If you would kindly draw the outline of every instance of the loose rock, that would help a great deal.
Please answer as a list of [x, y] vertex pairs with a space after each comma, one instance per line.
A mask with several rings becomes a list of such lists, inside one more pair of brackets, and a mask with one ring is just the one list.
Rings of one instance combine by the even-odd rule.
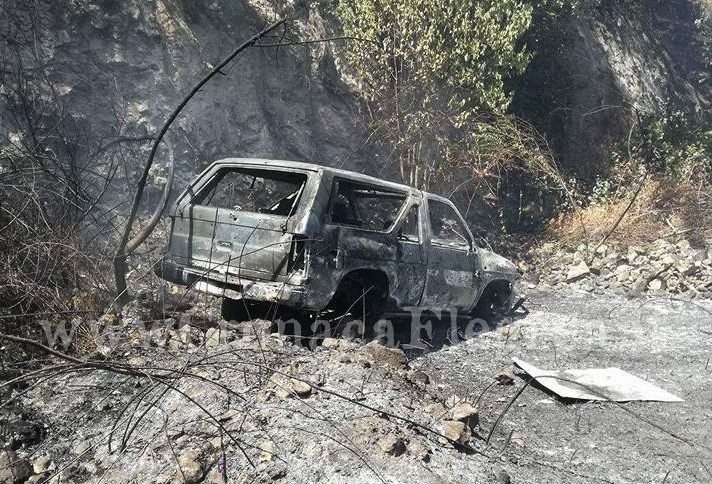
[[378, 444], [380, 449], [385, 453], [394, 456], [400, 456], [406, 451], [406, 447], [402, 439], [393, 434], [388, 434], [379, 440]]
[[54, 463], [52, 461], [50, 457], [45, 455], [40, 457], [36, 458], [32, 464], [33, 474], [42, 474], [54, 467]]
[[390, 348], [383, 346], [375, 341], [373, 341], [362, 347], [359, 351], [363, 358], [373, 363], [392, 368], [401, 368], [407, 365], [407, 358], [405, 354], [402, 350], [395, 348]]
[[203, 466], [200, 460], [200, 454], [194, 450], [186, 450], [181, 453], [178, 458], [178, 463], [179, 469], [177, 475], [179, 482], [192, 483], [196, 483], [201, 481], [204, 475], [204, 471]]
[[444, 420], [442, 426], [442, 433], [448, 440], [463, 444], [467, 444], [471, 438], [471, 430], [465, 423], [453, 420]]
[[476, 427], [479, 422], [478, 409], [466, 401], [457, 405], [451, 409], [451, 415], [453, 420], [459, 421], [465, 423], [468, 427], [472, 428]]
[[208, 328], [205, 332], [205, 346], [209, 348], [216, 347], [220, 345], [221, 341], [221, 332], [219, 328]]
[[570, 283], [570, 282], [574, 282], [579, 280], [590, 274], [590, 270], [588, 266], [585, 261], [581, 261], [578, 265], [572, 267], [568, 272], [566, 281]]
[[505, 369], [497, 373], [494, 378], [498, 383], [500, 385], [510, 385], [514, 383], [514, 375], [511, 370]]
[[30, 475], [32, 470], [26, 459], [20, 459], [14, 451], [7, 449], [2, 449], [0, 452], [0, 482], [5, 483], [23, 483]]

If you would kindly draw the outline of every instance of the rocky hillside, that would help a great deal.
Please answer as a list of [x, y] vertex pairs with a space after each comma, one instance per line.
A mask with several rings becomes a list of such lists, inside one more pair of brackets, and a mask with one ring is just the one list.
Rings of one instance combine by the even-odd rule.
[[[55, 116], [70, 122], [66, 132], [75, 158], [107, 159], [106, 145], [118, 139], [150, 137], [197, 79], [241, 41], [278, 16], [297, 10], [299, 19], [289, 36], [316, 40], [338, 30], [338, 25], [324, 20], [315, 5], [286, 5], [268, 0], [237, 3], [219, 0], [203, 4], [182, 0], [116, 1], [42, 1], [30, 10], [24, 2], [10, 0], [4, 3], [5, 29], [19, 39], [35, 39], [21, 58], [27, 89], [34, 89], [57, 104]], [[541, 117], [534, 123], [548, 133], [566, 168], [583, 173], [596, 170], [608, 158], [611, 145], [627, 135], [632, 121], [630, 106], [644, 112], [659, 112], [671, 98], [702, 112], [710, 108], [711, 80], [692, 37], [697, 1], [655, 2], [651, 0], [643, 8], [605, 0], [565, 21], [560, 27], [564, 34], [545, 48], [534, 42], [534, 62], [517, 85], [521, 92], [515, 99], [515, 110], [524, 117]], [[167, 137], [152, 182], [160, 186], [166, 159], [177, 161], [179, 186], [214, 159], [229, 155], [312, 160], [383, 175], [377, 155], [368, 143], [367, 115], [361, 112], [353, 83], [344, 82], [343, 59], [338, 43], [249, 50], [193, 99]], [[122, 195], [127, 187], [123, 170], [133, 177], [148, 148], [145, 141], [124, 158], [113, 193]], [[21, 121], [3, 114], [0, 122], [11, 134], [26, 128]]]
[[[133, 149], [123, 159], [111, 193], [122, 199], [127, 188], [124, 169], [132, 180], [148, 152], [148, 143], [128, 139], [151, 137], [195, 82], [235, 47], [282, 14], [273, 8], [285, 8], [278, 2], [236, 2], [217, 0], [205, 3], [177, 0], [124, 1], [42, 1], [32, 7], [15, 0], [4, 3], [4, 28], [19, 39], [36, 34], [36, 49], [20, 48], [23, 82], [53, 103], [55, 114], [66, 126], [77, 159], [96, 159], [95, 164], [107, 163], [121, 146]], [[307, 45], [249, 49], [193, 98], [171, 130], [158, 157], [156, 171], [151, 181], [160, 187], [167, 160], [176, 160], [179, 187], [213, 160], [228, 156], [310, 160], [364, 170], [370, 157], [364, 149], [366, 134], [355, 97], [338, 73], [329, 43]], [[287, 31], [287, 38], [318, 39], [325, 36], [325, 22], [314, 9], [300, 9], [300, 20]], [[4, 111], [0, 121], [11, 133], [27, 127]], [[18, 105], [23, 101], [12, 94], [9, 101]]]
[[523, 77], [516, 85], [514, 110], [547, 133], [565, 168], [581, 177], [589, 177], [606, 171], [614, 145], [627, 141], [632, 127], [645, 115], [661, 116], [671, 107], [702, 116], [708, 114], [712, 103], [712, 79], [709, 52], [705, 52], [703, 18], [708, 24], [712, 8], [705, 0], [677, 0], [671, 1], [645, 0], [638, 2], [601, 0], [580, 3], [580, 8], [554, 22], [549, 18], [539, 18], [530, 41], [535, 57]]

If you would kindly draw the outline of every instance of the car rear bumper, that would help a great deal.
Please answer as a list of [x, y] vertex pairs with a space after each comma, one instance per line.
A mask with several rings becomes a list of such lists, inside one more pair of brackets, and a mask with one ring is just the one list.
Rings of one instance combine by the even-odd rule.
[[212, 273], [203, 269], [187, 267], [169, 260], [165, 259], [158, 262], [154, 267], [154, 272], [163, 279], [176, 284], [193, 286], [197, 291], [220, 297], [226, 297], [232, 299], [246, 299], [271, 302], [277, 302], [286, 306], [303, 309], [321, 309], [324, 304], [321, 300], [317, 301], [311, 297], [303, 284], [288, 284], [283, 282], [261, 281], [231, 277], [227, 283], [223, 280], [217, 280]]

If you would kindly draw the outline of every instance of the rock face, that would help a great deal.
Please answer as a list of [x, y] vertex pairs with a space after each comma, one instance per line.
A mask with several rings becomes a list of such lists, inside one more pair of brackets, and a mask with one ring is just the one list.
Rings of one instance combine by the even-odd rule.
[[[269, 0], [265, 2], [217, 0], [205, 4], [178, 0], [131, 0], [124, 2], [58, 2], [43, 0], [31, 7], [18, 0], [11, 0], [4, 8], [18, 13], [17, 18], [27, 20], [32, 12], [37, 52], [64, 110], [71, 119], [70, 128], [80, 134], [84, 142], [77, 149], [77, 158], [88, 158], [101, 147], [120, 137], [140, 138], [153, 135], [195, 83], [234, 48], [279, 17], [285, 16], [289, 4]], [[242, 53], [191, 100], [165, 138], [149, 182], [154, 188], [147, 193], [150, 203], [165, 179], [167, 160], [175, 159], [178, 190], [215, 159], [234, 156], [302, 160], [366, 170], [373, 167], [374, 158], [364, 148], [367, 135], [355, 96], [337, 68], [331, 44], [315, 43], [308, 47], [252, 48]], [[316, 10], [305, 7], [296, 23], [290, 23], [290, 36], [302, 39], [327, 37], [328, 26]], [[146, 156], [151, 144], [133, 141], [114, 144], [94, 158], [98, 164], [115, 149], [127, 147], [132, 150], [128, 168], [133, 179]], [[124, 200], [126, 187], [123, 177], [107, 195]], [[16, 132], [11, 119], [1, 118], [2, 131]], [[34, 61], [25, 59], [29, 70]]]
[[[533, 89], [533, 94], [543, 96], [530, 111], [541, 109], [542, 102], [552, 99], [560, 108], [547, 111], [547, 124], [541, 127], [549, 132], [563, 165], [585, 176], [604, 173], [613, 145], [626, 137], [631, 127], [637, 120], [635, 111], [643, 115], [664, 113], [669, 102], [692, 112], [703, 113], [709, 110], [712, 102], [712, 78], [694, 35], [700, 9], [710, 8], [709, 3], [699, 0], [672, 0], [667, 2], [619, 2], [611, 1], [591, 2], [564, 23], [556, 34], [562, 37], [558, 50], [547, 52], [535, 59], [530, 74], [536, 70], [542, 73], [540, 81], [536, 74], [525, 78], [529, 85], [542, 84]], [[563, 92], [551, 93], [552, 85], [560, 75], [563, 80], [559, 83]], [[529, 101], [522, 98], [521, 105], [525, 107], [524, 117]]]

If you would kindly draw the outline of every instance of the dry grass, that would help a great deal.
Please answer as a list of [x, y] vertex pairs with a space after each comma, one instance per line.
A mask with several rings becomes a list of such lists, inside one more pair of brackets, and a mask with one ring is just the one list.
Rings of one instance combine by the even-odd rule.
[[[685, 237], [696, 245], [704, 245], [712, 236], [712, 189], [709, 188], [658, 180], [648, 180], [645, 184], [636, 200], [609, 239], [611, 243], [624, 247], [632, 245], [642, 245], [659, 238]], [[634, 188], [626, 196], [606, 203], [593, 204], [581, 209], [579, 216], [572, 213], [559, 216], [550, 223], [547, 232], [548, 238], [559, 241], [565, 245], [577, 245], [586, 241], [586, 235], [581, 224], [586, 226], [589, 245], [595, 246], [611, 229], [630, 202]]]

